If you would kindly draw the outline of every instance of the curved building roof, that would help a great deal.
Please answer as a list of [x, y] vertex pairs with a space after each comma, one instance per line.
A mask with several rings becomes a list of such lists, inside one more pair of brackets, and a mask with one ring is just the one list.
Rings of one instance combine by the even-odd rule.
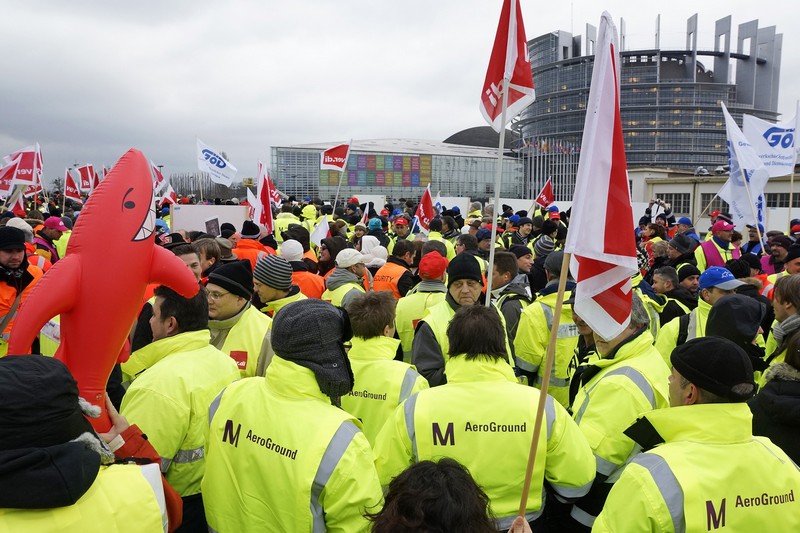
[[[497, 148], [499, 141], [499, 133], [489, 126], [480, 126], [465, 129], [452, 135], [443, 141], [444, 143], [478, 147]], [[507, 128], [503, 145], [505, 149], [510, 150], [514, 145], [514, 141], [519, 140], [519, 134]]]

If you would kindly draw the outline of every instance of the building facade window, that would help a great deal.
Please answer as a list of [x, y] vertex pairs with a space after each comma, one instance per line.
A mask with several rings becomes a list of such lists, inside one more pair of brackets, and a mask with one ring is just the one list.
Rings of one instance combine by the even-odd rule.
[[666, 203], [671, 204], [672, 210], [676, 217], [687, 216], [691, 213], [691, 193], [661, 193], [657, 196]]
[[701, 209], [706, 209], [706, 213], [708, 213], [717, 210], [726, 213], [730, 212], [730, 207], [728, 203], [717, 196], [716, 193], [701, 193]]

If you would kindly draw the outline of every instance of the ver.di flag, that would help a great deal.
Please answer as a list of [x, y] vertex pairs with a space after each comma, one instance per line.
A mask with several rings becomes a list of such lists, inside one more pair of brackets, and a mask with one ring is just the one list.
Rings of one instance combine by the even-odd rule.
[[[258, 160], [258, 169], [257, 198], [253, 198], [254, 215], [254, 219], [266, 228], [268, 234], [273, 233], [274, 229], [273, 215], [271, 206], [272, 200], [271, 181], [269, 177], [269, 172], [264, 163]], [[248, 187], [248, 198], [252, 194]]]
[[637, 264], [634, 232], [626, 230], [633, 219], [627, 175], [626, 160], [620, 110], [620, 66], [617, 31], [609, 13], [603, 12], [600, 23], [578, 169], [570, 224], [564, 251], [571, 254], [570, 270], [577, 282], [573, 308], [601, 338], [610, 339], [620, 334], [629, 324], [632, 301], [631, 276], [637, 272]]
[[729, 178], [720, 190], [718, 196], [730, 204], [730, 214], [735, 225], [741, 229], [748, 225], [753, 225], [757, 222], [764, 224], [763, 215], [763, 203], [760, 198], [763, 194], [767, 182], [770, 176], [763, 163], [728, 111], [725, 105], [721, 103], [726, 125], [727, 140], [729, 163]]
[[554, 194], [553, 190], [552, 181], [549, 177], [541, 191], [534, 202], [543, 208], [547, 208], [554, 200]]
[[321, 154], [320, 165], [320, 170], [336, 170], [342, 172], [346, 167], [349, 156], [350, 144], [342, 144], [323, 151]]
[[64, 194], [65, 198], [73, 200], [82, 203], [82, 199], [79, 188], [77, 186], [75, 180], [69, 170], [70, 169], [65, 169], [64, 188]]
[[198, 169], [202, 172], [208, 173], [211, 180], [215, 183], [229, 187], [236, 175], [237, 169], [216, 151], [204, 143], [198, 137], [197, 142], [197, 147]]
[[93, 165], [89, 164], [77, 168], [76, 170], [79, 175], [79, 186], [81, 191], [86, 193], [91, 192], [92, 188], [92, 183], [94, 171], [93, 169]]
[[159, 207], [163, 207], [170, 204], [177, 204], [178, 200], [177, 195], [171, 185], [167, 185], [165, 192], [159, 204]]
[[426, 234], [429, 232], [430, 223], [435, 216], [435, 212], [430, 191], [430, 185], [428, 185], [421, 199], [416, 211], [415, 216], [422, 231]]
[[506, 123], [535, 100], [535, 92], [522, 15], [518, 0], [504, 0], [502, 10], [481, 96], [480, 110], [485, 119], [495, 131], [499, 132], [507, 125], [502, 123], [502, 101], [501, 88], [508, 86], [508, 96], [506, 112]]

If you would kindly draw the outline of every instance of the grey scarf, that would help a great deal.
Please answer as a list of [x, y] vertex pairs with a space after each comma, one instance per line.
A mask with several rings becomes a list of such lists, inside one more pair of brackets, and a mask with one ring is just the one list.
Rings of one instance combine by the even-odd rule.
[[793, 314], [783, 321], [775, 325], [772, 330], [774, 339], [779, 347], [783, 344], [784, 340], [800, 328], [800, 314]]

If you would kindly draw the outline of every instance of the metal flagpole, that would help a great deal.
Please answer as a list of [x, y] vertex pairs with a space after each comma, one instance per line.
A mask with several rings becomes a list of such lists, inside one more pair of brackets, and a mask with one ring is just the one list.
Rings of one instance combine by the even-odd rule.
[[754, 203], [750, 193], [748, 182], [749, 182], [746, 169], [741, 169], [744, 174], [744, 180], [743, 180], [746, 192], [748, 197], [751, 210], [755, 223], [754, 225], [757, 232], [762, 249], [763, 250], [764, 246], [764, 242], [763, 237], [758, 225], [758, 219]]

